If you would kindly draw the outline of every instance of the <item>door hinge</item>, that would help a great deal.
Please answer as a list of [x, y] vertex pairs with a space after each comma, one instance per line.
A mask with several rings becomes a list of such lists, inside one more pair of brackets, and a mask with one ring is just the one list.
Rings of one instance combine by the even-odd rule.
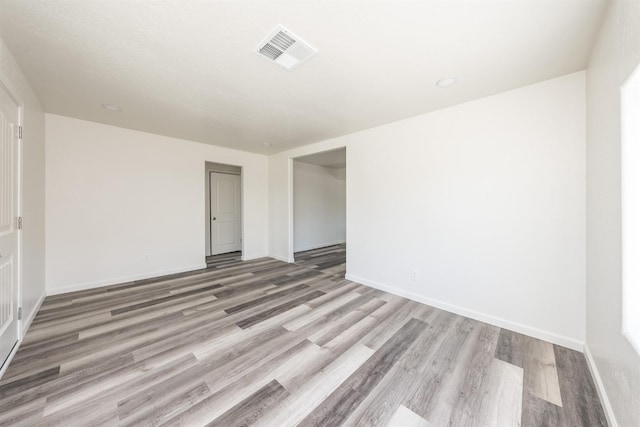
[[18, 230], [22, 230], [23, 226], [23, 218], [21, 217], [17, 217], [16, 220], [16, 229]]
[[21, 126], [17, 126], [16, 131], [15, 130], [16, 135], [15, 135], [18, 139], [22, 139], [23, 137], [23, 127]]
[[22, 307], [19, 307], [18, 310], [18, 314], [17, 316], [18, 320], [22, 320], [23, 312], [23, 311]]

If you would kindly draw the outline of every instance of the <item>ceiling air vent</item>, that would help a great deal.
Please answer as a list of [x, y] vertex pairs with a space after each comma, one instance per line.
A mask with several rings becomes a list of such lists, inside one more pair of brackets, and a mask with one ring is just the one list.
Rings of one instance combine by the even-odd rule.
[[291, 70], [304, 62], [316, 54], [317, 50], [283, 27], [279, 25], [258, 45], [256, 52], [286, 69]]

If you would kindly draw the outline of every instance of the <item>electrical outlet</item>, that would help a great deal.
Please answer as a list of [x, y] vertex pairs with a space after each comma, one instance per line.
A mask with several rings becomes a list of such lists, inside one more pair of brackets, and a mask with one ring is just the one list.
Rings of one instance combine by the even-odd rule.
[[416, 270], [412, 270], [411, 273], [411, 280], [415, 282], [418, 281], [418, 271]]
[[151, 260], [151, 255], [149, 254], [145, 254], [143, 260], [144, 258], [144, 262], [150, 262]]

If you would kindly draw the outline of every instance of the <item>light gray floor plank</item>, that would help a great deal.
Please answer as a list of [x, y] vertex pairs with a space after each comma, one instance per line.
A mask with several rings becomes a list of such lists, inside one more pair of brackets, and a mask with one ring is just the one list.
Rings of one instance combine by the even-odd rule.
[[328, 396], [336, 389], [373, 354], [373, 350], [358, 344], [339, 357], [328, 366], [312, 377], [301, 387], [297, 389], [295, 393], [273, 408], [254, 424], [258, 427], [297, 425], [315, 408], [323, 403]]
[[524, 359], [524, 384], [525, 390], [537, 397], [559, 406], [562, 406], [562, 401], [553, 345], [551, 343], [535, 339], [530, 339], [527, 344], [527, 348]]
[[431, 424], [421, 417], [409, 409], [402, 405], [400, 405], [393, 415], [390, 420], [386, 426], [389, 427], [431, 427]]
[[511, 364], [502, 361], [498, 359], [493, 359], [482, 388], [482, 399], [479, 411], [474, 420], [475, 425], [484, 427], [505, 426], [517, 426], [521, 424], [522, 404], [523, 380], [523, 369]]

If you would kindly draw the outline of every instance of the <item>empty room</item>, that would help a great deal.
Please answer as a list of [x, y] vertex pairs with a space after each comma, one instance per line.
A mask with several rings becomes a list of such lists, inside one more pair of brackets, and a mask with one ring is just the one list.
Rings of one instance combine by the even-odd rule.
[[0, 0], [0, 426], [379, 426], [383, 427], [640, 426], [640, 0]]

